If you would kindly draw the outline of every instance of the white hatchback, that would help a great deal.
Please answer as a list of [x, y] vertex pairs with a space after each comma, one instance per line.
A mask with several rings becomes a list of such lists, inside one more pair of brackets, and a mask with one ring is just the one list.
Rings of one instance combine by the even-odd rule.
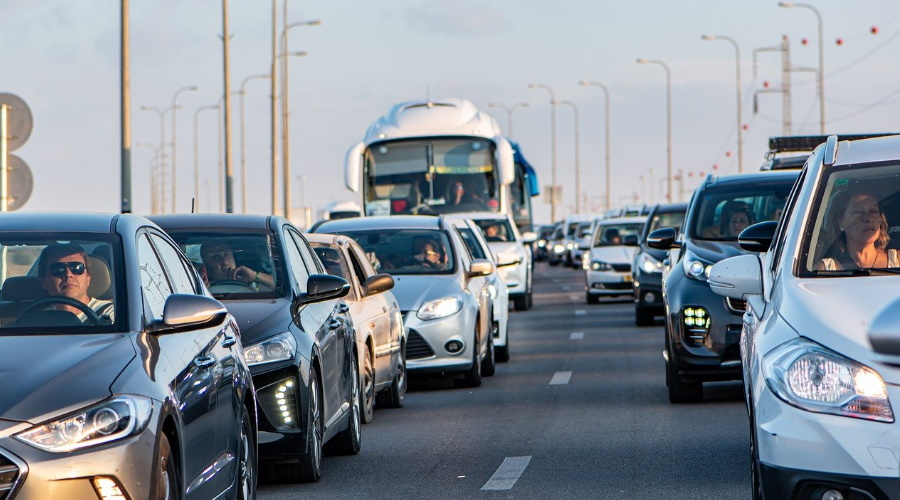
[[591, 304], [598, 303], [601, 296], [633, 295], [632, 263], [638, 247], [638, 238], [647, 220], [646, 216], [605, 219], [598, 222], [590, 239], [589, 250], [585, 249], [582, 264], [585, 274], [585, 285], [586, 303]]
[[900, 401], [900, 258], [900, 136], [841, 142], [833, 135], [810, 156], [786, 203], [782, 220], [763, 222], [744, 229], [739, 238], [742, 248], [759, 253], [722, 260], [711, 268], [708, 281], [715, 293], [746, 302], [740, 344], [745, 394], [750, 422], [750, 444], [754, 498], [849, 499], [896, 499], [900, 493], [900, 425], [891, 403]]

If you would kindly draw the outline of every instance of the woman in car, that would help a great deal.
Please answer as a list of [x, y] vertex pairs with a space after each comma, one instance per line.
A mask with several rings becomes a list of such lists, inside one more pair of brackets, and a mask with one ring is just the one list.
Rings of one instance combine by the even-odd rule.
[[749, 207], [746, 203], [737, 201], [730, 201], [725, 204], [721, 212], [721, 217], [719, 226], [711, 226], [705, 227], [702, 231], [702, 236], [705, 238], [719, 239], [724, 238], [737, 238], [741, 231], [753, 223], [753, 218]]
[[825, 235], [833, 235], [834, 240], [817, 265], [818, 270], [834, 270], [872, 268], [900, 267], [900, 260], [897, 249], [886, 249], [889, 239], [887, 218], [880, 209], [877, 198], [865, 191], [848, 191], [834, 196], [827, 217]]

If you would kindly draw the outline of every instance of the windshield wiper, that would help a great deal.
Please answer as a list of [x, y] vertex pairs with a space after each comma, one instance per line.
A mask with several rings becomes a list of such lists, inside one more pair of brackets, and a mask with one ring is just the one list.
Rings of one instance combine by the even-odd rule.
[[871, 270], [869, 269], [858, 269], [840, 270], [817, 270], [813, 271], [813, 276], [834, 276], [838, 277], [847, 276], [868, 276], [872, 275]]
[[889, 274], [900, 274], [900, 268], [870, 268], [871, 271], [877, 272], [881, 272]]

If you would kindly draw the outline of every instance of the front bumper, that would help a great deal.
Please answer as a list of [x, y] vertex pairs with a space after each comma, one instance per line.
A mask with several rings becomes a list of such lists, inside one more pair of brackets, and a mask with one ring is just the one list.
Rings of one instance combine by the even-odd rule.
[[633, 286], [631, 272], [601, 271], [596, 271], [588, 270], [584, 272], [586, 281], [585, 288], [587, 293], [593, 295], [629, 295], [633, 294]]
[[[476, 311], [470, 311], [464, 306], [460, 311], [447, 317], [431, 320], [422, 320], [418, 318], [415, 311], [404, 312], [404, 325], [407, 330], [406, 368], [408, 373], [442, 373], [463, 372], [472, 368], [473, 350], [479, 347], [475, 345]], [[450, 353], [446, 347], [452, 341], [462, 342], [463, 347], [458, 352]]]
[[665, 314], [664, 300], [662, 296], [661, 273], [648, 273], [641, 271], [635, 271], [633, 274], [634, 300], [637, 308], [659, 315]]
[[[272, 367], [264, 365], [251, 367], [254, 384], [257, 389], [258, 425], [258, 440], [259, 460], [268, 462], [293, 461], [301, 454], [306, 453], [307, 443], [305, 432], [309, 411], [308, 378], [308, 370], [301, 371], [296, 364]], [[288, 404], [282, 405], [276, 395], [280, 392], [285, 395]], [[290, 388], [285, 387], [289, 382], [293, 382]], [[282, 410], [280, 406], [286, 406], [288, 410]]]

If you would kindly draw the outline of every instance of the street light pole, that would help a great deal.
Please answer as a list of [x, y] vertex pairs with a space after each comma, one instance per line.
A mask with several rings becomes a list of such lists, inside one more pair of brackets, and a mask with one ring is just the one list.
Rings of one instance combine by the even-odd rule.
[[736, 82], [737, 104], [737, 137], [738, 159], [738, 171], [743, 173], [743, 135], [742, 106], [742, 93], [741, 62], [740, 49], [736, 40], [728, 36], [718, 35], [702, 35], [701, 39], [710, 41], [715, 40], [722, 40], [731, 43], [735, 50], [736, 58]]
[[135, 145], [139, 147], [144, 147], [152, 149], [154, 152], [154, 158], [151, 163], [150, 174], [151, 207], [151, 214], [158, 214], [158, 184], [156, 178], [156, 171], [158, 164], [161, 160], [159, 148], [151, 143], [139, 142]]
[[219, 109], [219, 104], [213, 105], [201, 106], [194, 112], [193, 127], [194, 155], [194, 200], [193, 207], [195, 212], [199, 210], [199, 191], [200, 187], [199, 168], [199, 155], [198, 132], [198, 118], [200, 113], [205, 110]]
[[180, 93], [187, 91], [195, 91], [199, 88], [195, 86], [188, 86], [178, 89], [173, 95], [171, 108], [172, 112], [172, 123], [171, 146], [172, 153], [171, 164], [172, 194], [172, 200], [171, 209], [172, 213], [176, 213], [177, 194], [176, 187], [177, 183], [176, 168], [176, 162], [177, 158], [176, 153], [176, 121], [177, 99]]
[[580, 170], [580, 142], [579, 111], [575, 103], [568, 100], [558, 100], [553, 103], [570, 106], [573, 110], [574, 114], [574, 127], [575, 149], [575, 184], [576, 200], [575, 207], [576, 213], [581, 213], [581, 197], [582, 193], [581, 189]]
[[556, 206], [558, 202], [556, 198], [557, 177], [556, 158], [556, 107], [554, 103], [556, 100], [553, 90], [548, 86], [544, 84], [533, 84], [528, 84], [528, 88], [541, 88], [545, 90], [550, 94], [551, 113], [551, 189], [550, 193], [551, 213], [551, 221], [556, 222]]
[[507, 106], [501, 103], [492, 102], [488, 104], [488, 107], [495, 107], [500, 108], [506, 111], [507, 117], [507, 133], [510, 138], [514, 137], [513, 136], [513, 112], [520, 107], [527, 107], [531, 104], [527, 102], [516, 103], [511, 106]]
[[779, 2], [778, 5], [784, 8], [791, 8], [796, 7], [809, 9], [814, 13], [817, 19], [818, 29], [818, 91], [820, 114], [820, 134], [825, 136], [826, 130], [824, 84], [824, 63], [823, 40], [823, 18], [817, 8], [810, 4], [803, 3], [783, 2]]
[[667, 127], [667, 203], [672, 203], [673, 199], [672, 194], [672, 179], [673, 175], [672, 168], [672, 135], [671, 78], [671, 72], [669, 66], [664, 62], [660, 60], [655, 60], [640, 58], [636, 60], [640, 64], [654, 64], [662, 66], [665, 71], [666, 77], [666, 105]]
[[610, 100], [608, 88], [603, 84], [598, 82], [581, 80], [577, 83], [584, 86], [594, 86], [599, 88], [603, 91], [605, 100], [605, 209], [610, 211], [611, 207], [611, 178], [610, 155]]
[[242, 82], [240, 88], [240, 97], [241, 119], [240, 129], [241, 141], [241, 187], [242, 209], [243, 213], [247, 213], [247, 186], [246, 163], [245, 132], [245, 96], [246, 92], [245, 87], [248, 82], [255, 79], [266, 79], [272, 76], [268, 74], [259, 74], [246, 77]]
[[[140, 107], [141, 110], [148, 111], [152, 111], [158, 114], [160, 122], [160, 143], [159, 148], [161, 152], [160, 154], [160, 158], [164, 158], [165, 146], [165, 116], [168, 112], [173, 110], [173, 108], [169, 108], [162, 110], [154, 106], [149, 106], [145, 105]], [[161, 177], [160, 181], [161, 185], [161, 191], [165, 191], [166, 166], [164, 160], [161, 160]], [[160, 213], [165, 213], [165, 209], [166, 203], [164, 193], [160, 201]]]
[[271, 40], [272, 46], [271, 50], [270, 83], [270, 119], [271, 135], [270, 139], [271, 155], [271, 212], [273, 215], [277, 213], [277, 169], [278, 163], [277, 138], [277, 64], [278, 60], [277, 41], [277, 0], [272, 0], [271, 4], [272, 10], [272, 36]]
[[[290, 188], [291, 179], [290, 170], [289, 142], [289, 100], [288, 67], [287, 58], [285, 57], [282, 62], [282, 82], [281, 97], [282, 119], [282, 170], [283, 210], [285, 218], [290, 218], [291, 197]], [[281, 33], [281, 37], [282, 54], [287, 54], [287, 49], [288, 45], [287, 38], [288, 31], [293, 28], [303, 26], [317, 26], [321, 25], [321, 20], [312, 20], [285, 24]], [[284, 3], [284, 17], [286, 22], [286, 16], [287, 2]]]

